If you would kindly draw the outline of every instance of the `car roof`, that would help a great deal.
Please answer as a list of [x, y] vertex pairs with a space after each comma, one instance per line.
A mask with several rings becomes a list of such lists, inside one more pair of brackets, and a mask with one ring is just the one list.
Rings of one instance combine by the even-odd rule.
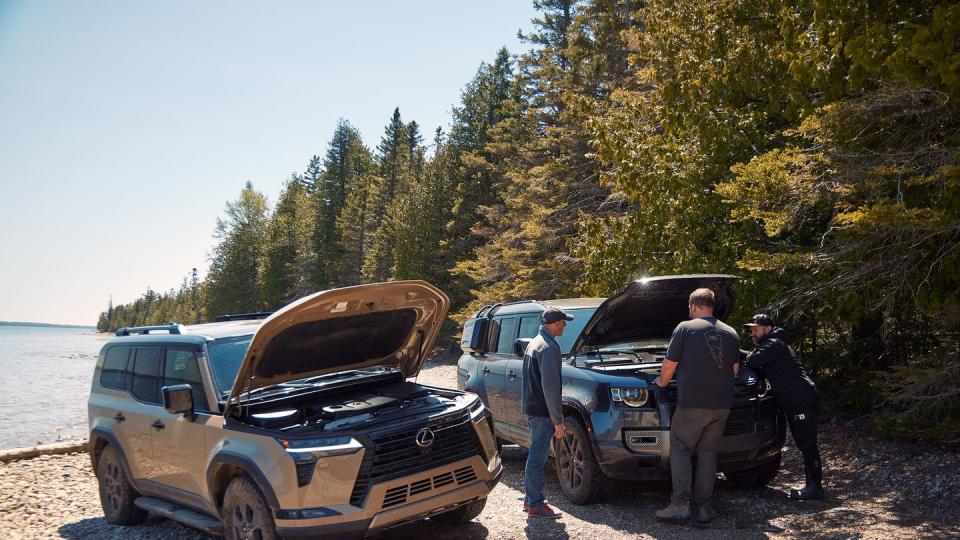
[[107, 345], [125, 344], [130, 345], [164, 345], [185, 344], [201, 346], [208, 341], [223, 338], [239, 336], [252, 335], [262, 323], [264, 319], [242, 320], [208, 323], [180, 327], [183, 333], [177, 334], [161, 333], [149, 334], [135, 334], [127, 336], [118, 336], [108, 341]]
[[[590, 308], [597, 308], [605, 299], [603, 298], [568, 298], [564, 299], [559, 299], [540, 301], [535, 301], [531, 300], [508, 303], [500, 305], [494, 312], [494, 316], [498, 316], [525, 313], [540, 313], [547, 307], [554, 307], [565, 310], [569, 309]], [[478, 315], [474, 313], [474, 318]]]

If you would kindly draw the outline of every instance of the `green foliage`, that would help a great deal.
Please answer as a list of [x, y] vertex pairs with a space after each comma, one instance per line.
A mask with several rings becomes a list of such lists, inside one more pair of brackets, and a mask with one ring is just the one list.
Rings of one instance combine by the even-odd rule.
[[960, 441], [960, 154], [960, 6], [955, 2], [728, 0], [533, 0], [539, 13], [528, 36], [530, 50], [513, 58], [504, 48], [464, 86], [446, 138], [439, 129], [428, 154], [415, 122], [405, 122], [395, 110], [374, 153], [346, 121], [339, 122], [324, 159], [313, 155], [306, 170], [287, 181], [271, 215], [265, 198], [248, 186], [219, 221], [208, 280], [160, 295], [150, 290], [133, 304], [107, 307], [98, 327], [155, 322], [170, 317], [191, 321], [221, 313], [275, 307], [315, 289], [394, 279], [427, 279], [450, 293], [457, 320], [484, 304], [524, 298], [607, 295], [642, 275], [713, 272], [741, 274], [735, 322], [762, 308], [787, 324], [807, 368], [827, 397], [830, 414], [854, 417], [870, 413], [882, 432]]
[[112, 332], [122, 327], [166, 324], [173, 321], [182, 324], [195, 324], [205, 320], [204, 304], [203, 299], [205, 285], [199, 281], [195, 267], [188, 276], [184, 278], [178, 291], [172, 289], [165, 293], [158, 293], [149, 288], [141, 297], [131, 303], [114, 306], [111, 300], [106, 311], [100, 314], [97, 326], [98, 332]]
[[248, 181], [238, 200], [227, 204], [225, 217], [218, 218], [215, 235], [219, 241], [213, 251], [207, 282], [206, 313], [212, 316], [261, 310], [266, 308], [261, 287], [261, 279], [268, 221], [268, 201], [262, 194], [254, 190]]
[[316, 214], [317, 208], [304, 184], [295, 174], [286, 184], [267, 227], [265, 242], [262, 281], [263, 303], [271, 309], [276, 309], [300, 297], [308, 295], [316, 290], [313, 281], [317, 269], [320, 265], [314, 243], [317, 219]]

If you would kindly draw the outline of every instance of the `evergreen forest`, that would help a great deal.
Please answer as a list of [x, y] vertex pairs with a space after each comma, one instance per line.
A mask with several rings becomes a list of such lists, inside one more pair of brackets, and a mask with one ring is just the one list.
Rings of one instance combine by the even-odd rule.
[[865, 420], [886, 434], [960, 443], [960, 36], [960, 3], [931, 1], [784, 0], [533, 0], [538, 13], [522, 54], [494, 50], [463, 88], [448, 128], [430, 132], [385, 102], [385, 129], [377, 141], [364, 141], [348, 120], [340, 120], [324, 152], [305, 158], [305, 169], [290, 176], [274, 201], [248, 182], [219, 218], [206, 277], [200, 281], [194, 268], [175, 291], [146, 293], [131, 303], [107, 307], [97, 325], [102, 332], [129, 325], [208, 321], [219, 314], [271, 310], [318, 290], [386, 280], [423, 279], [447, 292], [454, 304], [441, 347], [454, 357], [459, 324], [484, 304], [514, 300], [608, 295], [641, 276], [689, 273], [731, 273], [742, 277], [732, 325], [738, 328], [753, 312], [766, 311], [785, 327], [836, 420]]

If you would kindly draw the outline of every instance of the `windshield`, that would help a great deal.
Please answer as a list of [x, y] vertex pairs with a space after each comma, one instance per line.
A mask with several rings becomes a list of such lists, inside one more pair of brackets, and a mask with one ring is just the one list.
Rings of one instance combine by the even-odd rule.
[[253, 334], [249, 335], [218, 339], [207, 344], [212, 369], [217, 388], [221, 395], [228, 394], [234, 385], [239, 369], [253, 338]]
[[596, 308], [582, 308], [580, 309], [569, 309], [564, 311], [574, 317], [574, 320], [568, 322], [564, 330], [563, 335], [555, 338], [560, 347], [562, 354], [568, 354], [572, 348], [574, 343], [596, 310]]

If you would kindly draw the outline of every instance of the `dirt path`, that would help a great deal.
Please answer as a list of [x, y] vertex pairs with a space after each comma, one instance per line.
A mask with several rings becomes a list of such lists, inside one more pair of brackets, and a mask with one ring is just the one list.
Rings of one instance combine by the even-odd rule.
[[[469, 525], [456, 530], [426, 521], [387, 531], [380, 538], [419, 540], [460, 540], [514, 538], [782, 538], [805, 537], [846, 538], [960, 538], [960, 454], [901, 442], [882, 441], [843, 429], [829, 426], [822, 434], [828, 499], [795, 504], [787, 500], [783, 490], [802, 481], [799, 455], [790, 444], [785, 452], [782, 472], [767, 489], [735, 490], [719, 481], [716, 504], [721, 516], [706, 528], [659, 524], [652, 514], [669, 501], [668, 483], [613, 484], [605, 503], [577, 507], [562, 500], [555, 475], [547, 475], [546, 496], [565, 515], [558, 522], [526, 521], [520, 504], [525, 450], [514, 446], [504, 447], [504, 478], [490, 496], [485, 511]], [[152, 517], [144, 524], [136, 527], [111, 526], [104, 521], [99, 504], [97, 486], [86, 454], [42, 457], [0, 465], [0, 538], [28, 538], [205, 539], [210, 537], [166, 520]], [[428, 366], [418, 380], [424, 384], [455, 385], [455, 366]]]

